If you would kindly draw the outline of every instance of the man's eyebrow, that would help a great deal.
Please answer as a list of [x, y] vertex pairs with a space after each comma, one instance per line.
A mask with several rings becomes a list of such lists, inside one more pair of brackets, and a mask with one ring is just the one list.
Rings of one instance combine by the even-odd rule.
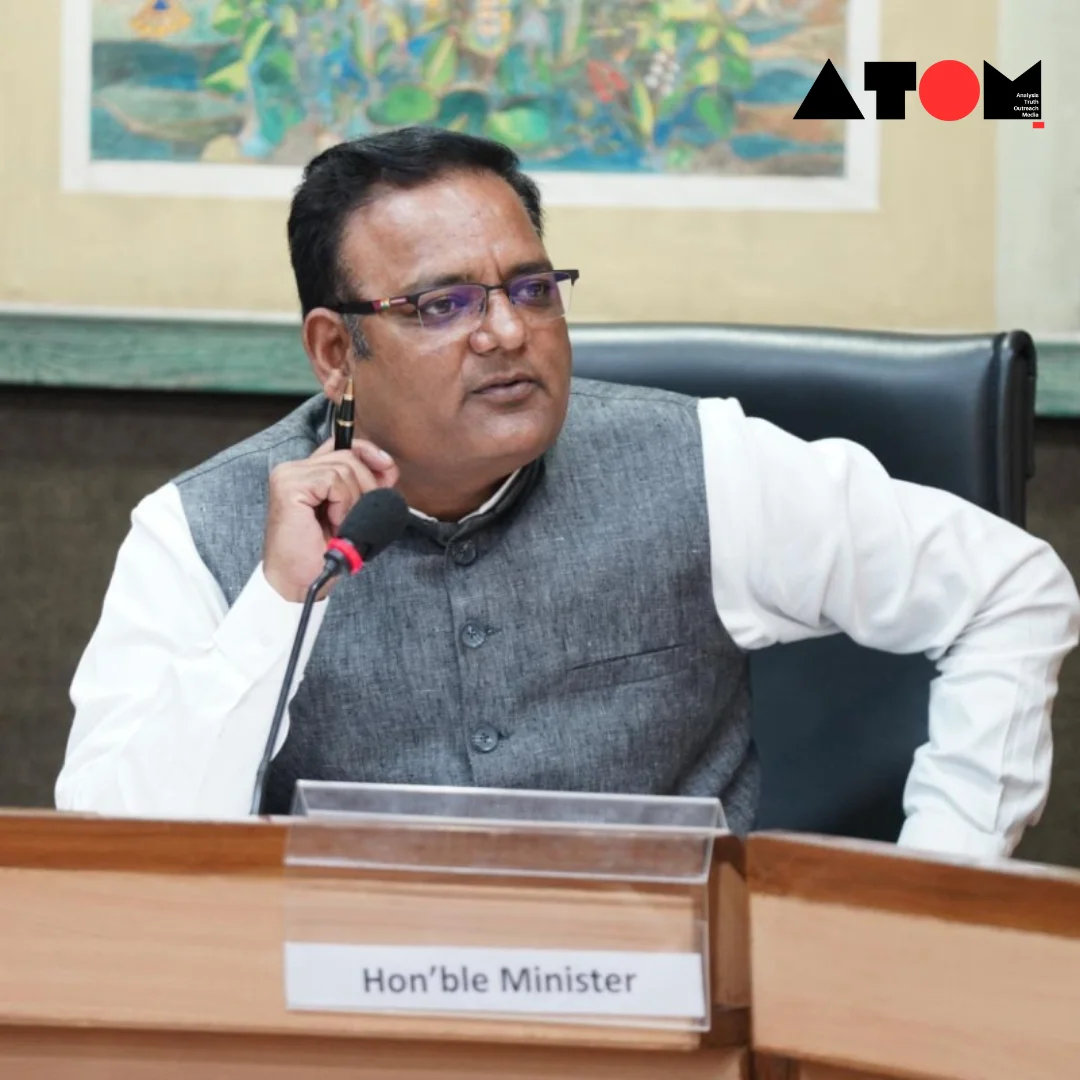
[[471, 279], [467, 276], [459, 273], [449, 273], [431, 277], [422, 277], [402, 287], [395, 295], [413, 295], [417, 293], [448, 286], [468, 283]]
[[[418, 293], [455, 285], [474, 283], [476, 279], [460, 273], [450, 273], [431, 277], [422, 277], [406, 285], [394, 295], [414, 295]], [[553, 267], [549, 259], [530, 260], [516, 265], [507, 274], [507, 279], [527, 274], [551, 271]]]
[[550, 260], [545, 258], [540, 260], [534, 260], [516, 265], [510, 272], [508, 276], [510, 278], [522, 275], [545, 272], [553, 270], [554, 268]]

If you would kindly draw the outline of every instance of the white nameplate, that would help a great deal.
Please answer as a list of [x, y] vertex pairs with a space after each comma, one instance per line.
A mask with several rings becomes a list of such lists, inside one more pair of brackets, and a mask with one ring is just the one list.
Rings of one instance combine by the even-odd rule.
[[702, 1020], [706, 1012], [702, 957], [692, 953], [670, 953], [424, 946], [381, 946], [286, 942], [285, 947], [285, 989], [288, 1008], [301, 1010], [384, 1011], [616, 1016], [664, 1019]]

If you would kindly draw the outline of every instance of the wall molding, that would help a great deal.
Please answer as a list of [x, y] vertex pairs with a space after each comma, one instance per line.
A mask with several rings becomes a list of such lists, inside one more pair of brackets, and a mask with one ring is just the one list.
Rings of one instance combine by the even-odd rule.
[[299, 341], [297, 320], [290, 323], [245, 320], [233, 317], [210, 318], [164, 316], [143, 312], [137, 317], [62, 313], [55, 309], [47, 313], [0, 311], [0, 385], [137, 390], [201, 391], [222, 393], [305, 394], [319, 390]]
[[1068, 335], [1058, 335], [1044, 339], [1036, 339], [1038, 360], [1036, 414], [1042, 417], [1080, 417], [1080, 334]]
[[[237, 312], [125, 312], [4, 304], [0, 306], [0, 385], [250, 394], [307, 395], [319, 389], [299, 343], [299, 320], [296, 316]], [[1037, 415], [1044, 417], [1080, 417], [1080, 333], [1047, 335], [1038, 339]]]

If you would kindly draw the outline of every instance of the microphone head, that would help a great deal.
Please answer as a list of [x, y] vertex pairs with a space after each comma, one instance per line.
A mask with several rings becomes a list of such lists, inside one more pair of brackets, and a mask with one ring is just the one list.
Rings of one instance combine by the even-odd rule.
[[351, 544], [367, 563], [402, 535], [410, 514], [406, 502], [396, 490], [386, 488], [374, 490], [362, 496], [346, 516], [338, 530], [337, 539]]

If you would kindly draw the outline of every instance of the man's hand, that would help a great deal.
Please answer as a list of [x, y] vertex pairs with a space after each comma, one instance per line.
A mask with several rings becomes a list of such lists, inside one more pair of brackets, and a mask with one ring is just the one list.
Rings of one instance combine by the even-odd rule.
[[355, 503], [365, 494], [377, 488], [395, 487], [399, 477], [398, 467], [386, 453], [369, 441], [356, 439], [351, 450], [334, 451], [332, 439], [323, 444], [308, 459], [284, 463], [274, 469], [269, 480], [269, 501], [264, 543], [263, 566], [266, 580], [286, 600], [302, 603], [310, 586], [323, 569], [325, 547]]

